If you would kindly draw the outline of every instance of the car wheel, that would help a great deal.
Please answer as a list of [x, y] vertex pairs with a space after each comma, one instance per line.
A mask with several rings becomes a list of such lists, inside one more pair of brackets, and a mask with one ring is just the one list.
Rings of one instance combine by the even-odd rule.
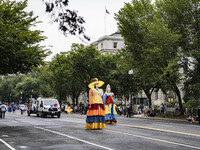
[[45, 118], [45, 115], [42, 111], [42, 117]]
[[60, 114], [58, 114], [57, 117], [60, 118]]

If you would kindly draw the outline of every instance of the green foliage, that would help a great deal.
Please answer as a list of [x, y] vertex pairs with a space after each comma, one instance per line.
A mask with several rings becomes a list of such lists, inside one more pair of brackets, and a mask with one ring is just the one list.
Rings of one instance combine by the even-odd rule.
[[161, 107], [158, 105], [154, 105], [155, 110], [156, 109], [159, 109]]
[[40, 93], [40, 83], [37, 77], [37, 74], [33, 73], [25, 75], [20, 75], [4, 76], [3, 80], [0, 83], [0, 99], [5, 102], [13, 102], [20, 103], [18, 102], [27, 103], [28, 101], [32, 94], [33, 98], [35, 98], [39, 97]]
[[169, 102], [168, 104], [167, 102], [167, 107], [175, 107], [175, 103], [177, 102]]
[[183, 69], [183, 74], [186, 80], [184, 84], [185, 91], [186, 91], [184, 100], [188, 101], [190, 97], [197, 99], [200, 97], [200, 79], [199, 75], [200, 71], [200, 54], [199, 50], [200, 44], [200, 33], [199, 35], [200, 22], [199, 17], [200, 19], [200, 7], [199, 9], [200, 2], [196, 0], [190, 0], [192, 1], [184, 0], [165, 0], [159, 1], [157, 0], [156, 3], [160, 17], [162, 17], [165, 23], [168, 24], [170, 30], [177, 33], [177, 34], [181, 35], [178, 44], [181, 55], [180, 54], [181, 58], [180, 65]]
[[200, 104], [200, 100], [196, 100], [192, 99], [191, 100], [187, 101], [189, 102], [183, 103], [183, 107], [186, 108], [193, 108], [191, 107], [195, 108], [199, 108], [198, 107]]
[[45, 39], [45, 37], [41, 36], [42, 31], [36, 30], [30, 30], [30, 27], [36, 24], [37, 17], [33, 17], [33, 12], [27, 12], [23, 10], [27, 7], [27, 0], [20, 2], [5, 0], [2, 1], [0, 1], [0, 55], [0, 74], [8, 74], [17, 73], [21, 72], [22, 73], [28, 72], [33, 68], [31, 67], [36, 67], [43, 64], [43, 59], [48, 55], [47, 51], [43, 47], [38, 44], [41, 41]]
[[144, 90], [144, 91], [148, 98], [151, 106], [151, 95], [155, 87], [157, 89], [161, 88], [165, 91], [173, 88], [179, 81], [178, 62], [177, 43], [180, 35], [173, 33], [163, 21], [162, 18], [158, 17], [155, 7], [151, 3], [151, 1], [145, 0], [140, 1], [134, 0], [131, 4], [127, 3], [116, 15], [116, 19], [118, 20], [118, 27], [121, 33], [125, 40], [126, 47], [125, 52], [129, 55], [125, 55], [124, 60], [129, 60], [131, 63], [130, 68], [134, 68], [135, 79], [140, 90]]

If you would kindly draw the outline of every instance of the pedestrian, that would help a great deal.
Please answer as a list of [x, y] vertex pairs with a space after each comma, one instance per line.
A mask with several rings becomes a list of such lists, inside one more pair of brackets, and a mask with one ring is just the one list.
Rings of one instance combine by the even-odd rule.
[[179, 107], [178, 103], [175, 103], [175, 107], [176, 113], [178, 111], [178, 107]]
[[1, 107], [1, 106], [2, 105], [0, 101], [0, 118], [2, 118]]
[[164, 114], [166, 113], [167, 105], [165, 104], [163, 104]]
[[0, 105], [1, 112], [0, 116], [2, 117], [0, 118], [5, 118], [5, 114], [6, 110], [7, 109], [5, 104], [4, 103]]
[[199, 122], [200, 125], [200, 106], [199, 104], [197, 111]]
[[156, 115], [156, 114], [155, 110], [150, 110], [148, 113], [148, 117], [155, 117]]
[[132, 109], [131, 104], [128, 108], [127, 113], [128, 111], [127, 116], [128, 117], [130, 118], [132, 114]]
[[[20, 106], [21, 115], [23, 115], [23, 113], [25, 110], [25, 106], [26, 105], [22, 104]], [[35, 111], [35, 110], [34, 109], [34, 111]]]
[[113, 92], [111, 92], [111, 88], [109, 84], [106, 86], [106, 90], [104, 95], [104, 99], [105, 113], [105, 118], [106, 124], [113, 123], [117, 123], [117, 114], [116, 110], [115, 97]]
[[16, 107], [15, 105], [12, 106], [13, 112], [14, 113], [15, 113]]
[[105, 109], [103, 104], [104, 98], [104, 91], [102, 89], [98, 89], [105, 83], [102, 81], [100, 81], [96, 78], [94, 78], [88, 86], [90, 88], [89, 93], [89, 106], [87, 112], [86, 122], [85, 127], [87, 129], [105, 129]]

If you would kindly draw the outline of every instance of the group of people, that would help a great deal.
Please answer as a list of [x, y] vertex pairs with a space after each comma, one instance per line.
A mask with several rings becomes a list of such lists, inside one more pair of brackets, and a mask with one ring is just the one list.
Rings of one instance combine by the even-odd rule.
[[7, 109], [6, 105], [3, 103], [2, 105], [0, 102], [0, 118], [5, 118], [5, 113]]
[[89, 85], [88, 85], [90, 89], [89, 92], [89, 103], [87, 113], [87, 115], [85, 127], [87, 129], [105, 129], [105, 124], [117, 123], [117, 119], [116, 114], [117, 116], [115, 101], [115, 97], [113, 92], [111, 92], [111, 86], [109, 85], [106, 86], [106, 90], [104, 94], [104, 91], [99, 87], [103, 86], [104, 82], [102, 81], [100, 81], [96, 78], [94, 78]]

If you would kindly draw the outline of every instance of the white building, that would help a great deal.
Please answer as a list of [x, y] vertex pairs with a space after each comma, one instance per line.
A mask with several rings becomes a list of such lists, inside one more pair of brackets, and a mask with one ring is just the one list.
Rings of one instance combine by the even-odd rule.
[[95, 46], [99, 49], [98, 50], [103, 54], [108, 53], [117, 53], [117, 50], [123, 48], [124, 46], [124, 40], [119, 32], [116, 32], [110, 35], [106, 35], [100, 38], [96, 41], [91, 44]]
[[[110, 35], [106, 35], [100, 38], [96, 41], [91, 44], [95, 46], [96, 46], [99, 51], [103, 54], [108, 53], [112, 53], [116, 54], [119, 49], [124, 48], [124, 40], [120, 33], [118, 32], [116, 32]], [[176, 100], [177, 102], [177, 96], [174, 94], [170, 95], [170, 96], [163, 93], [160, 89], [158, 92], [156, 92], [154, 91], [151, 96], [153, 106], [154, 105], [159, 105], [167, 101], [172, 101]], [[147, 97], [144, 92], [143, 90], [142, 92], [138, 94], [135, 98], [135, 103], [139, 104], [140, 102], [145, 103], [143, 102], [141, 101], [147, 100]], [[184, 94], [182, 89], [184, 88], [181, 86], [179, 87], [181, 93], [180, 93], [182, 98]], [[147, 101], [145, 102], [147, 105]], [[170, 100], [169, 98], [170, 97]]]

